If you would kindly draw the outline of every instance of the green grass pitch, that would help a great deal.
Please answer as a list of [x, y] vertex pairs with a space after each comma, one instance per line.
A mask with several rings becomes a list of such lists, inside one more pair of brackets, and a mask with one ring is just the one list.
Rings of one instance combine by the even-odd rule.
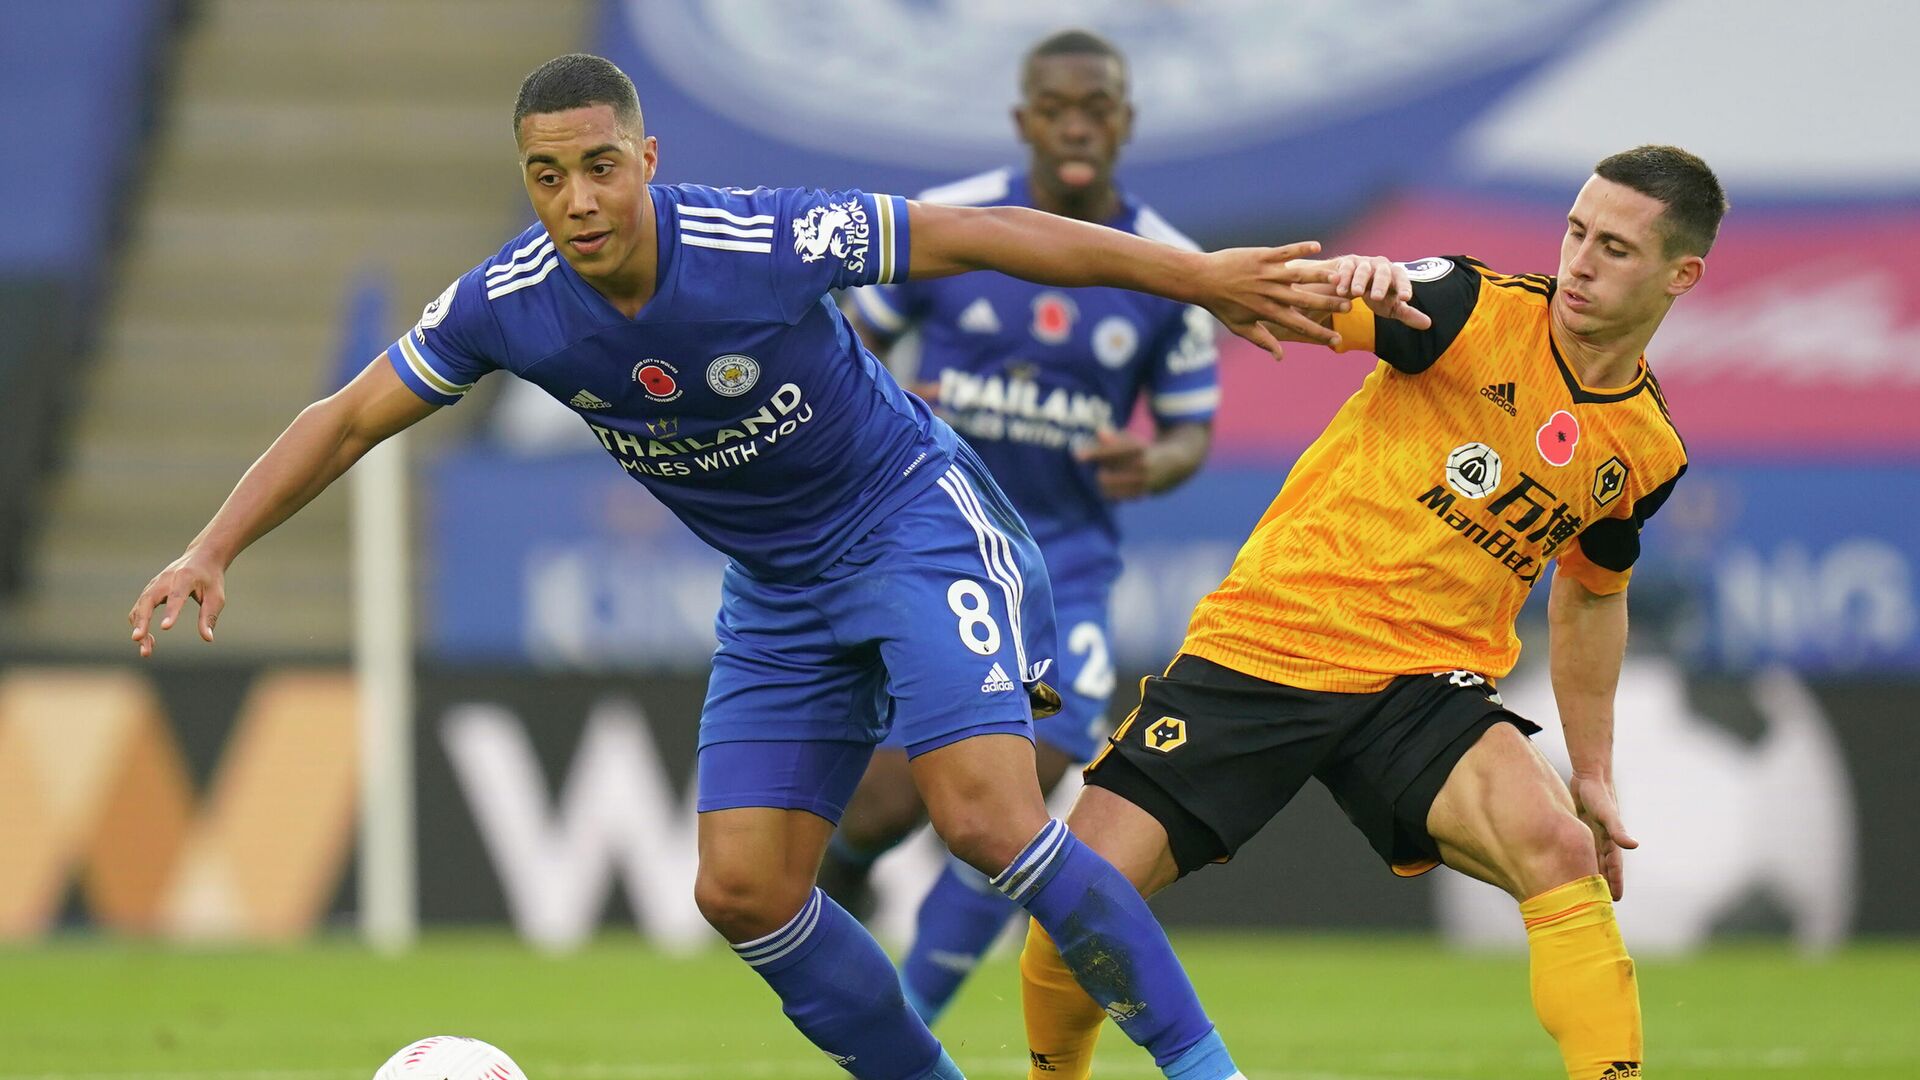
[[[845, 1075], [790, 1030], [769, 991], [741, 964], [717, 949], [682, 958], [662, 955], [628, 936], [607, 936], [577, 955], [537, 956], [500, 933], [438, 934], [408, 958], [377, 958], [346, 940], [275, 950], [178, 950], [82, 938], [39, 947], [0, 949], [0, 1080], [365, 1080], [388, 1054], [413, 1038], [436, 1033], [472, 1034], [506, 1048], [536, 1080], [828, 1080]], [[1250, 1080], [1438, 1080], [1559, 1077], [1558, 1059], [1528, 1005], [1524, 958], [1456, 954], [1421, 938], [1180, 935], [1177, 945]], [[1641, 964], [1651, 1076], [1705, 1080], [1803, 1077], [1872, 1080], [1920, 1078], [1920, 943], [1866, 945], [1814, 962], [1774, 945], [1722, 947], [1696, 960]], [[972, 1080], [1016, 1080], [1025, 1076], [1014, 958], [1002, 953], [979, 971], [939, 1032]], [[1158, 1071], [1109, 1025], [1095, 1077], [1149, 1079]]]

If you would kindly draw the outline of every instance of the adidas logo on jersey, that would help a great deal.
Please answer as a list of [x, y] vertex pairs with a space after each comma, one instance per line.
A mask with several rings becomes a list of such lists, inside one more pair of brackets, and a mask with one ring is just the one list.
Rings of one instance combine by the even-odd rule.
[[990, 669], [981, 686], [981, 693], [995, 693], [1015, 690], [1015, 685], [999, 663], [995, 662]]
[[990, 302], [984, 297], [980, 297], [964, 309], [956, 321], [959, 328], [970, 333], [989, 334], [1001, 331], [1001, 324]]
[[1516, 401], [1516, 382], [1488, 384], [1480, 392], [1482, 396], [1499, 407], [1510, 416], [1517, 416]]
[[586, 409], [603, 409], [611, 407], [611, 403], [602, 399], [588, 390], [582, 389], [575, 394], [570, 400], [570, 405], [577, 408]]

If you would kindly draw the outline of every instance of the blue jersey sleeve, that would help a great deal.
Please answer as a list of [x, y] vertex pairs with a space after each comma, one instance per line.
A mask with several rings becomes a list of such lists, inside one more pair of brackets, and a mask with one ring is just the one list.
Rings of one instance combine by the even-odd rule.
[[462, 276], [426, 306], [416, 325], [386, 350], [386, 356], [401, 380], [425, 401], [442, 406], [457, 403], [485, 373], [499, 366], [504, 349], [503, 339], [487, 301], [483, 265]]
[[776, 300], [788, 321], [797, 319], [832, 289], [892, 283], [905, 280], [909, 253], [907, 200], [894, 196], [870, 194], [854, 190], [828, 192], [815, 189], [782, 189], [776, 193], [773, 282]]
[[1211, 421], [1221, 399], [1218, 381], [1218, 357], [1213, 316], [1200, 307], [1186, 307], [1175, 317], [1168, 319], [1162, 333], [1155, 339], [1147, 378], [1150, 409], [1156, 421], [1162, 424]]

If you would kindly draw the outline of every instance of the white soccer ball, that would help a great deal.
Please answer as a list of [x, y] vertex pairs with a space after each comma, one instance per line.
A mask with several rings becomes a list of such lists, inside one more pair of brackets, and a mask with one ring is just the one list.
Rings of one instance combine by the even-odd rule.
[[526, 1075], [508, 1055], [492, 1045], [476, 1039], [457, 1036], [432, 1036], [415, 1041], [397, 1052], [375, 1073], [374, 1080], [526, 1080]]

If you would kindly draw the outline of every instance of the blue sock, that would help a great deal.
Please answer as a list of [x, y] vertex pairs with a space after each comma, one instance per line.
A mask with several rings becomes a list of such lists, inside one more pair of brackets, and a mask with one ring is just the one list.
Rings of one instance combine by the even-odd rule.
[[908, 1002], [930, 1026], [942, 1014], [965, 979], [1020, 909], [995, 889], [983, 874], [952, 858], [919, 906], [915, 938], [901, 972]]
[[1187, 1052], [1202, 1045], [1213, 1029], [1188, 978], [1150, 909], [1125, 877], [1070, 833], [1063, 821], [1052, 820], [993, 882], [996, 888], [1027, 910], [1052, 938], [1075, 978], [1134, 1042], [1146, 1048], [1170, 1078], [1176, 1065], [1184, 1070], [1176, 1080], [1230, 1080], [1238, 1073], [1221, 1044], [1219, 1052], [1188, 1061]]
[[891, 964], [877, 942], [846, 912], [816, 888], [803, 908], [786, 926], [764, 937], [732, 946], [780, 996], [785, 1014], [806, 1037], [859, 1080], [961, 1080], [961, 1074], [927, 1028], [906, 1004]]

